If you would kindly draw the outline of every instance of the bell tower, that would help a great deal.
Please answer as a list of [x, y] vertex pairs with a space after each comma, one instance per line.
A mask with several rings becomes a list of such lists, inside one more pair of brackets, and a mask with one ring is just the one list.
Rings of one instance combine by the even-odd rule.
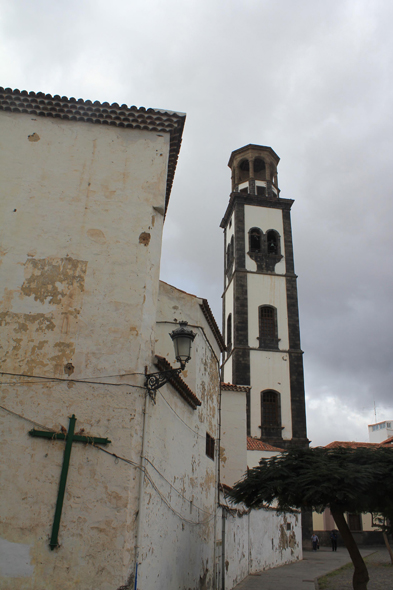
[[232, 152], [228, 165], [232, 172], [232, 190], [228, 206], [221, 223], [224, 233], [225, 250], [223, 308], [223, 327], [227, 348], [223, 364], [223, 381], [251, 387], [247, 403], [247, 434], [281, 448], [307, 444], [303, 363], [300, 339], [296, 277], [294, 267], [290, 211], [294, 200], [281, 198], [278, 186], [277, 168], [279, 161], [277, 154], [269, 147], [251, 144]]

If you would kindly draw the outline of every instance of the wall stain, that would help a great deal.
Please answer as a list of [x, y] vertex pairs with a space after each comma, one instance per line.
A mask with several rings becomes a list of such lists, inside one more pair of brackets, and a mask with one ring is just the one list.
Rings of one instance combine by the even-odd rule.
[[25, 264], [25, 279], [21, 287], [21, 293], [28, 297], [33, 296], [35, 301], [46, 302], [55, 305], [60, 304], [65, 297], [73, 297], [72, 290], [84, 291], [84, 285], [87, 267], [87, 261], [77, 260], [70, 257], [64, 258], [28, 259]]
[[143, 246], [148, 246], [149, 242], [150, 244], [151, 234], [147, 232], [142, 232], [139, 237], [139, 243], [145, 245]]
[[53, 362], [55, 370], [58, 373], [62, 374], [64, 365], [70, 362], [72, 358], [75, 353], [75, 347], [74, 343], [70, 342], [58, 342], [54, 344], [53, 348], [58, 350], [58, 354], [51, 356], [48, 360]]
[[101, 230], [97, 229], [89, 229], [87, 232], [88, 237], [93, 241], [100, 244], [104, 244], [106, 243], [106, 239], [105, 235]]
[[40, 136], [35, 132], [33, 134], [29, 135], [28, 136], [28, 140], [31, 142], [38, 142], [40, 140]]

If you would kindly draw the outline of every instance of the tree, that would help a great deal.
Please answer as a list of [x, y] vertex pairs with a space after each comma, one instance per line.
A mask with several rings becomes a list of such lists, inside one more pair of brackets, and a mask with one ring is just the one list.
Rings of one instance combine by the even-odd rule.
[[353, 586], [354, 590], [366, 590], [369, 578], [367, 568], [361, 556], [344, 516], [344, 512], [359, 513], [369, 512], [378, 513], [393, 522], [393, 459], [392, 448], [371, 447], [353, 449], [341, 448], [330, 449], [320, 448], [308, 448], [292, 449], [282, 454], [260, 462], [259, 466], [248, 471], [227, 495], [235, 503], [242, 503], [252, 508], [266, 507], [275, 504], [279, 511], [288, 512], [295, 508], [322, 512], [328, 505], [354, 565]]

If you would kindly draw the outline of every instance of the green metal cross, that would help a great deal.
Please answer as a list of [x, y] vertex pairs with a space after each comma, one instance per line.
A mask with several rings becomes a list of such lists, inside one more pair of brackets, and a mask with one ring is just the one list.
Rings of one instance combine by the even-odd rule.
[[81, 442], [89, 444], [98, 444], [105, 445], [111, 442], [108, 438], [93, 437], [74, 434], [76, 418], [74, 414], [69, 419], [69, 427], [67, 433], [60, 433], [45, 431], [40, 431], [33, 429], [29, 432], [30, 436], [45, 438], [53, 440], [66, 440], [63, 458], [63, 462], [59, 485], [58, 494], [52, 530], [51, 539], [49, 544], [52, 550], [59, 546], [58, 539], [58, 535], [67, 479], [69, 465], [72, 445], [73, 442]]

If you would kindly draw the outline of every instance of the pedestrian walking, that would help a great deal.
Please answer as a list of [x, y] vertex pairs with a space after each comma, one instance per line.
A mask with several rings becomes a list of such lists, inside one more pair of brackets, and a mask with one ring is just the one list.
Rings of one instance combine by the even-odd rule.
[[318, 549], [319, 541], [319, 539], [315, 532], [314, 532], [312, 536], [311, 535], [312, 545], [312, 550], [315, 551]]
[[337, 534], [336, 530], [332, 530], [330, 535], [332, 548], [332, 551], [337, 551]]

